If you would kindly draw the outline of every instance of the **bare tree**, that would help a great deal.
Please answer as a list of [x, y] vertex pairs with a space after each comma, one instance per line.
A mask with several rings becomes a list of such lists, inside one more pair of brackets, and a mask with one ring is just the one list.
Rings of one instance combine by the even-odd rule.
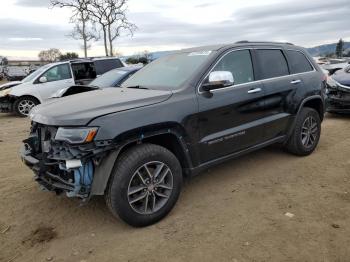
[[106, 56], [113, 56], [113, 42], [120, 36], [122, 32], [126, 32], [132, 34], [136, 30], [136, 26], [128, 21], [126, 16], [127, 6], [126, 7], [127, 0], [91, 0], [91, 7], [90, 14], [98, 24], [100, 24], [103, 35]]
[[87, 24], [86, 22], [84, 23], [79, 20], [75, 22], [75, 25], [72, 31], [68, 36], [74, 39], [79, 40], [83, 40], [83, 45], [81, 46], [84, 51], [84, 56], [87, 57], [87, 51], [91, 48], [91, 44], [90, 41], [93, 40], [97, 41], [99, 38], [98, 34], [95, 28]]
[[146, 58], [148, 62], [151, 62], [152, 58], [152, 54], [147, 50], [144, 50], [142, 55]]
[[61, 51], [60, 53], [59, 49], [54, 48], [50, 48], [52, 49], [40, 51], [38, 55], [38, 56], [41, 61], [45, 61], [54, 62], [58, 61], [60, 56], [61, 56]]
[[88, 10], [89, 15], [91, 16], [93, 20], [101, 26], [101, 28], [103, 36], [105, 52], [106, 56], [108, 56], [107, 37], [107, 28], [108, 22], [106, 18], [107, 18], [106, 12], [107, 14], [108, 5], [104, 2], [106, 1], [95, 0], [91, 0], [90, 3], [90, 7]]
[[70, 8], [73, 13], [71, 17], [71, 22], [75, 24], [74, 30], [70, 36], [75, 39], [79, 39], [83, 40], [83, 48], [85, 57], [87, 57], [87, 51], [89, 47], [88, 43], [92, 40], [98, 40], [98, 36], [95, 33], [94, 26], [90, 24], [91, 19], [90, 18], [89, 6], [91, 1], [89, 0], [51, 0], [51, 5], [54, 7], [65, 8]]
[[110, 50], [110, 55], [112, 56], [114, 51], [113, 46], [113, 42], [119, 37], [120, 37], [123, 32], [125, 32], [130, 35], [132, 36], [134, 32], [137, 28], [136, 25], [133, 24], [127, 21], [126, 17], [120, 19], [116, 19], [113, 23], [109, 24], [108, 29], [109, 46]]
[[126, 7], [127, 0], [107, 0], [107, 4], [109, 5], [109, 13], [107, 14], [108, 26], [107, 25], [108, 35], [109, 47], [110, 55], [113, 56], [113, 42], [124, 32], [132, 36], [134, 32], [137, 28], [135, 24], [129, 22], [126, 16], [127, 6]]

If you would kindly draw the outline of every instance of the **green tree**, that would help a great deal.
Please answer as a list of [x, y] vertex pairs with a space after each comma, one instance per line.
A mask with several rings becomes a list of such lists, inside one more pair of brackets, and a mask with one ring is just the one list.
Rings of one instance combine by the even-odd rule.
[[144, 64], [144, 65], [149, 63], [148, 59], [146, 58], [148, 57], [140, 57], [138, 60], [138, 62]]
[[139, 58], [138, 58], [134, 56], [130, 57], [126, 59], [126, 63], [131, 64], [135, 64], [139, 63]]
[[341, 39], [340, 39], [336, 46], [336, 53], [337, 57], [341, 58], [342, 56], [343, 58], [344, 45], [344, 41]]
[[59, 60], [62, 61], [75, 59], [79, 58], [79, 55], [77, 53], [73, 52], [68, 52], [64, 54], [62, 54], [60, 55]]

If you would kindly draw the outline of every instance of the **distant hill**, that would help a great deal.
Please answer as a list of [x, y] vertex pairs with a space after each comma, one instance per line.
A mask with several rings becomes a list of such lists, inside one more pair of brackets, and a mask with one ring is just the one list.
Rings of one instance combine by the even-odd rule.
[[[335, 52], [337, 43], [333, 43], [331, 44], [327, 44], [318, 46], [311, 48], [307, 48], [308, 52], [313, 56], [324, 56], [328, 54], [333, 53]], [[344, 42], [344, 50], [349, 49], [350, 47], [350, 42]]]

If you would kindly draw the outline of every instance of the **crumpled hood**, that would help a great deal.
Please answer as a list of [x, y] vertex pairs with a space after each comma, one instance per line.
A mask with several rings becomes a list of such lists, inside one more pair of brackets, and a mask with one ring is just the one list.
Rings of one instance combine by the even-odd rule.
[[343, 85], [349, 86], [350, 88], [350, 73], [342, 72], [337, 72], [336, 74], [332, 75], [332, 78], [338, 82], [339, 83]]
[[162, 102], [171, 97], [172, 93], [171, 91], [165, 91], [127, 88], [108, 88], [106, 89], [98, 90], [65, 97], [53, 100], [33, 108], [30, 114], [32, 121], [47, 125], [60, 126], [83, 126], [88, 124], [93, 119], [103, 115], [119, 112]]
[[23, 83], [20, 81], [10, 81], [12, 82], [8, 82], [4, 84], [0, 85], [0, 91], [2, 91], [18, 85]]

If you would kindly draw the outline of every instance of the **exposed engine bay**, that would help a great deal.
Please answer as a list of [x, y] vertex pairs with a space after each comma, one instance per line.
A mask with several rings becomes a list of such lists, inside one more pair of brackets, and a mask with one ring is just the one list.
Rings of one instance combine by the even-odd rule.
[[340, 85], [340, 84], [336, 83], [334, 84], [328, 84], [327, 93], [327, 100], [326, 98], [327, 106], [327, 111], [330, 112], [342, 112], [346, 113], [350, 112], [350, 87]]
[[111, 141], [97, 142], [92, 142], [87, 144], [73, 145], [63, 141], [58, 141], [54, 140], [58, 129], [56, 127], [46, 126], [33, 122], [29, 138], [23, 141], [24, 145], [21, 151], [22, 159], [35, 173], [35, 179], [40, 185], [43, 190], [53, 191], [59, 194], [64, 192], [69, 197], [77, 197], [85, 199], [90, 196], [95, 170], [100, 166], [102, 159], [106, 156], [108, 151], [115, 148]]

